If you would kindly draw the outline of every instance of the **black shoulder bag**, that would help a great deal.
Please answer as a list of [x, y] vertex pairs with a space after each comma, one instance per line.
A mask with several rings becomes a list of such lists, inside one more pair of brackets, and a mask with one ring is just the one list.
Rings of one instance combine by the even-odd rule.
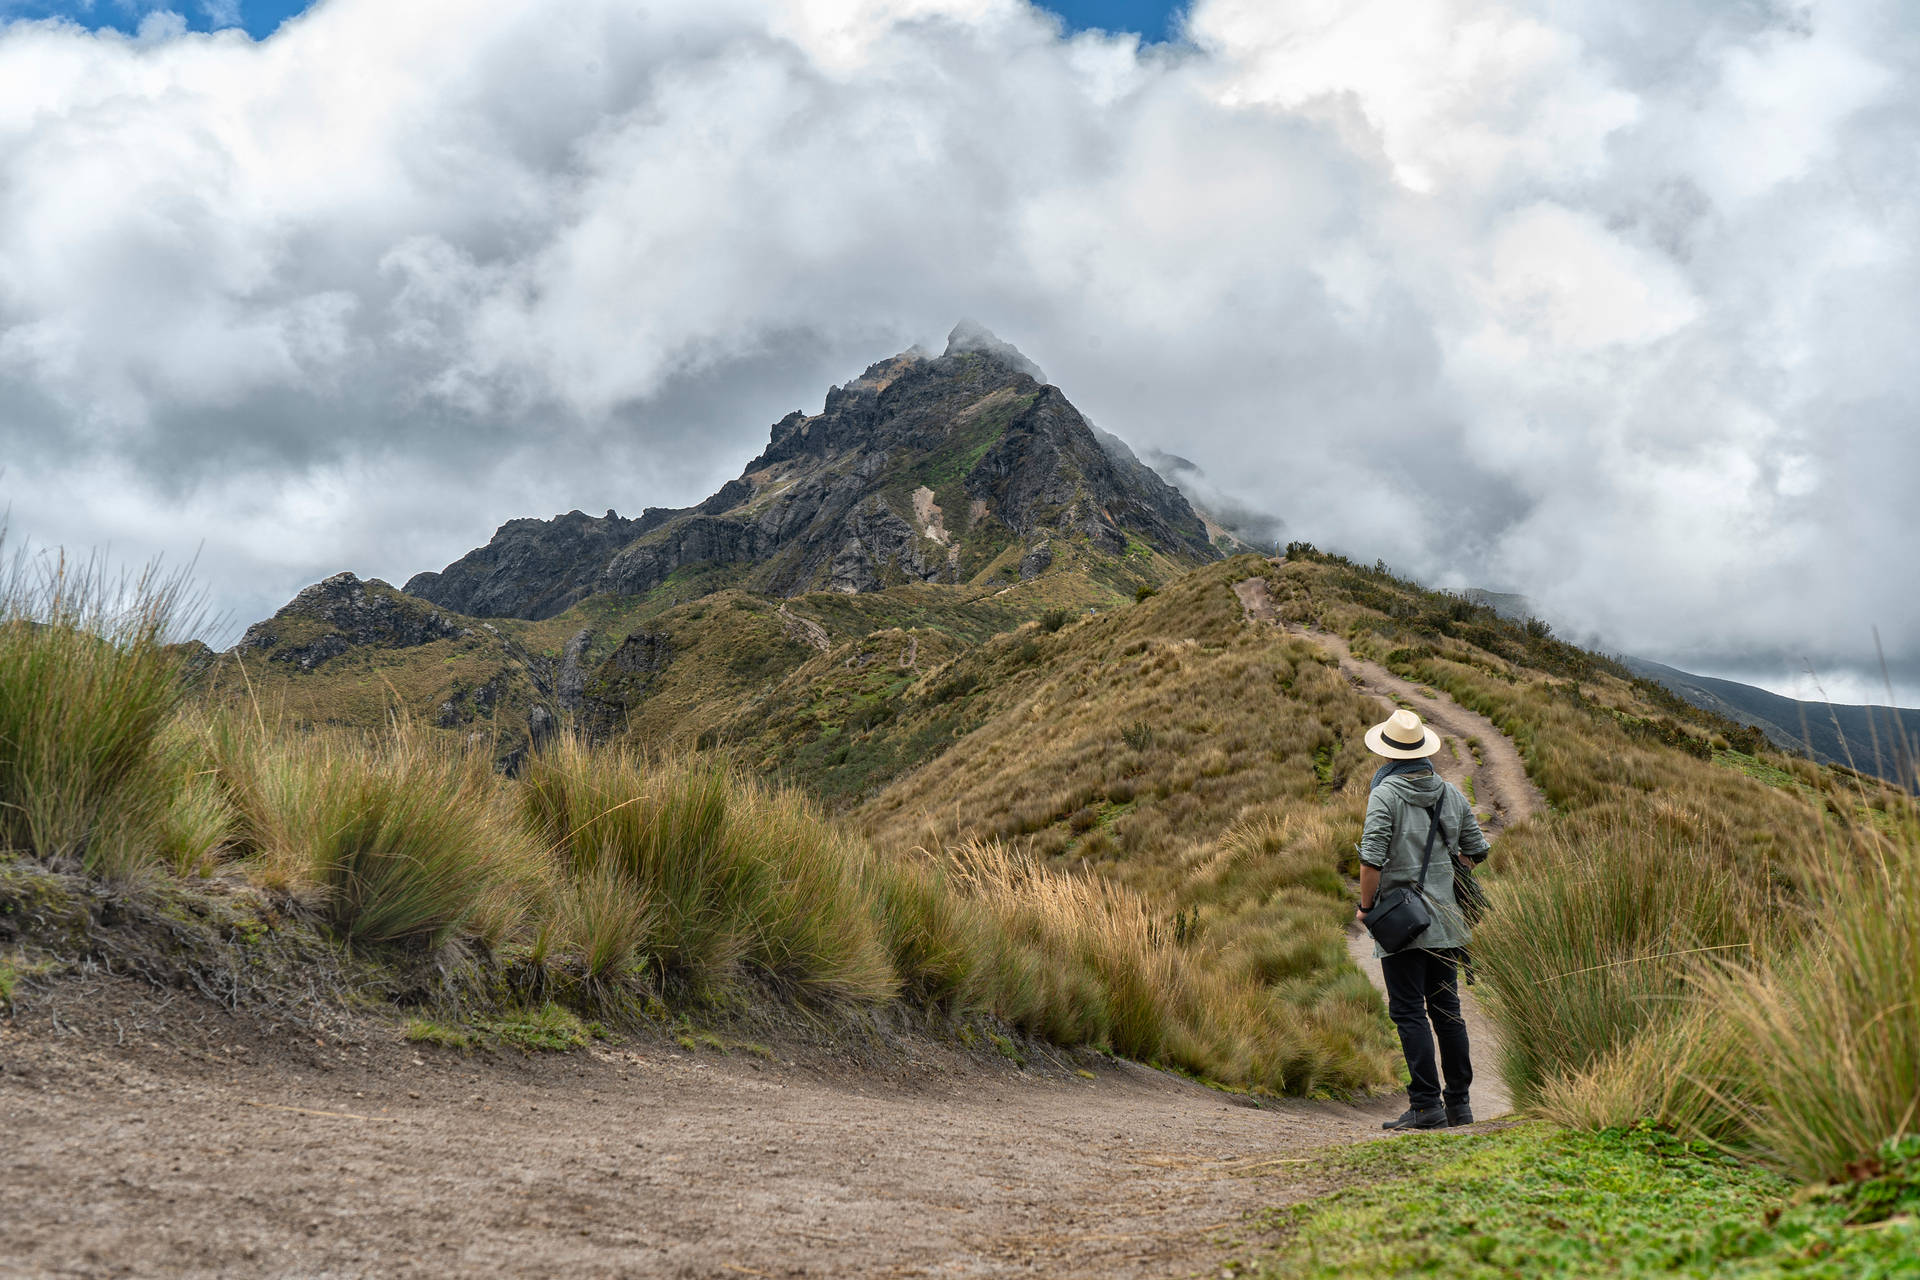
[[1388, 953], [1396, 953], [1410, 947], [1431, 925], [1432, 917], [1424, 892], [1425, 879], [1436, 837], [1440, 829], [1438, 805], [1425, 809], [1431, 821], [1419, 874], [1414, 884], [1396, 886], [1379, 892], [1371, 910], [1364, 914], [1363, 923], [1376, 942]]

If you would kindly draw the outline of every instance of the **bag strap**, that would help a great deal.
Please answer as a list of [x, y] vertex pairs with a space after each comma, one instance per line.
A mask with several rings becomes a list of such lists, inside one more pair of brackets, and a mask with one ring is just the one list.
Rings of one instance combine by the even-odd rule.
[[1418, 879], [1416, 884], [1420, 891], [1424, 892], [1427, 872], [1431, 858], [1435, 836], [1441, 832], [1440, 812], [1441, 804], [1423, 807], [1430, 818], [1430, 825], [1423, 852], [1423, 858]]

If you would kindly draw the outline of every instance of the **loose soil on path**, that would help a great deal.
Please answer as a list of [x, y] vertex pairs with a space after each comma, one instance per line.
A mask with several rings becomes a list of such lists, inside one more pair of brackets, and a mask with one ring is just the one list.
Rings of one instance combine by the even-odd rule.
[[406, 1044], [393, 1022], [280, 1030], [124, 979], [64, 979], [44, 987], [0, 1028], [0, 1276], [115, 1276], [1186, 1276], [1213, 1269], [1252, 1232], [1255, 1211], [1320, 1192], [1304, 1153], [1374, 1135], [1400, 1104], [1289, 1103], [1262, 1108], [1151, 1069], [1094, 1061], [1092, 1080], [1059, 1063], [1030, 1068], [908, 1037], [855, 1065], [686, 1050], [673, 1042], [606, 1044], [564, 1055], [453, 1051]]

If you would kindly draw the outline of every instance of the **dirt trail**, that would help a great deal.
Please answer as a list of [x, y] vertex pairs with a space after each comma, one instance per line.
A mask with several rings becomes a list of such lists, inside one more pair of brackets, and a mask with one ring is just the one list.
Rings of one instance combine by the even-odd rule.
[[1470, 796], [1488, 836], [1535, 815], [1544, 808], [1544, 798], [1526, 774], [1523, 760], [1511, 740], [1486, 717], [1461, 706], [1446, 695], [1402, 679], [1375, 662], [1354, 656], [1345, 639], [1332, 633], [1283, 624], [1276, 614], [1264, 578], [1251, 578], [1234, 585], [1248, 617], [1281, 626], [1290, 634], [1301, 636], [1332, 654], [1351, 683], [1383, 704], [1382, 717], [1403, 705], [1415, 711], [1443, 737], [1443, 748], [1433, 759], [1440, 775]]
[[570, 1055], [468, 1054], [406, 1045], [391, 1024], [368, 1024], [359, 1039], [278, 1032], [122, 980], [64, 981], [0, 1029], [0, 1275], [867, 1276], [1189, 1276], [1253, 1237], [1247, 1215], [1319, 1191], [1302, 1153], [1374, 1135], [1398, 1098], [1357, 1107], [1299, 1102], [1261, 1109], [1145, 1067], [1101, 1066], [1091, 1080], [912, 1041], [890, 1066], [853, 1070], [684, 1050], [670, 1042], [595, 1048]]

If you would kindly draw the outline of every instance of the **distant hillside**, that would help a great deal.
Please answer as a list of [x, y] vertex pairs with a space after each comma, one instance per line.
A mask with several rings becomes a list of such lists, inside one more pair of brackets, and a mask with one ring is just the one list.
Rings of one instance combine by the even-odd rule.
[[1693, 674], [1640, 658], [1623, 657], [1620, 661], [1637, 675], [1663, 686], [1692, 705], [1761, 730], [1782, 750], [1808, 753], [1825, 763], [1843, 765], [1912, 786], [1916, 756], [1916, 735], [1920, 733], [1920, 710], [1800, 701], [1737, 682]]
[[[1800, 701], [1736, 681], [1698, 675], [1645, 659], [1624, 655], [1618, 660], [1636, 675], [1662, 687], [1693, 706], [1741, 724], [1760, 729], [1775, 746], [1784, 751], [1807, 754], [1824, 763], [1854, 768], [1909, 786], [1915, 786], [1916, 739], [1920, 739], [1920, 710]], [[1504, 618], [1523, 621], [1535, 616], [1532, 602], [1524, 595], [1475, 589], [1461, 593], [1468, 601], [1490, 608]]]

